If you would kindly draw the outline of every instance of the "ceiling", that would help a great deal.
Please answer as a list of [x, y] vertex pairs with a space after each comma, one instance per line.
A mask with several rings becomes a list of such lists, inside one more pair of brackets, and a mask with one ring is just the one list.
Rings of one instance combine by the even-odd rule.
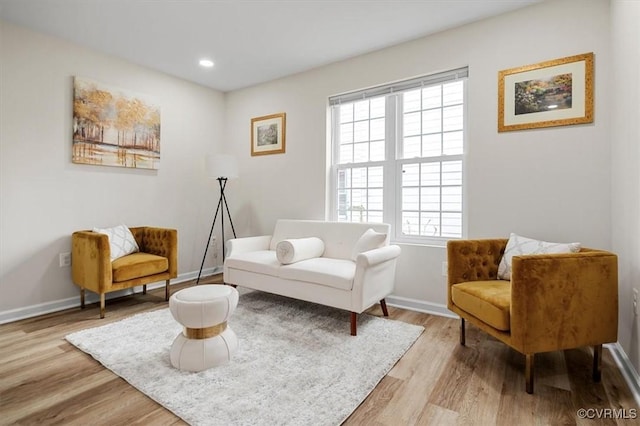
[[[544, 0], [11, 0], [0, 0], [0, 18], [35, 30], [53, 35], [120, 58], [225, 92], [272, 80], [425, 36], [442, 30], [528, 6]], [[215, 67], [208, 69], [199, 67], [198, 60], [205, 57], [215, 61]]]

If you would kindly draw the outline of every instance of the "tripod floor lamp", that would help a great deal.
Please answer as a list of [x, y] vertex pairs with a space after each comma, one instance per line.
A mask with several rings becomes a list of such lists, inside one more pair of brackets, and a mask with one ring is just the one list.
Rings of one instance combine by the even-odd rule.
[[208, 177], [216, 178], [219, 184], [220, 190], [220, 195], [209, 234], [196, 284], [199, 284], [202, 272], [209, 246], [214, 230], [215, 224], [219, 214], [221, 219], [222, 258], [224, 263], [225, 255], [225, 237], [224, 212], [225, 210], [235, 239], [236, 235], [231, 217], [225, 195], [225, 188], [228, 180], [238, 178], [238, 169], [235, 157], [231, 155], [221, 154], [206, 157], [206, 169]]

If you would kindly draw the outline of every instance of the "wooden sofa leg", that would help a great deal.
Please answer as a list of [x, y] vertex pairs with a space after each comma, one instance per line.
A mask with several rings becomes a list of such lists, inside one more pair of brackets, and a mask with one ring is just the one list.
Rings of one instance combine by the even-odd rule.
[[593, 346], [594, 351], [593, 358], [593, 380], [597, 383], [601, 381], [601, 371], [602, 349], [602, 344]]
[[85, 307], [85, 290], [84, 288], [80, 288], [80, 297], [81, 309], [84, 309]]
[[526, 382], [526, 392], [533, 395], [533, 388], [534, 362], [535, 354], [526, 354], [525, 378]]
[[170, 279], [168, 279], [167, 281], [166, 279], [165, 292], [165, 301], [169, 301], [170, 295]]
[[102, 320], [105, 316], [105, 293], [100, 293], [100, 317]]
[[356, 336], [357, 334], [357, 313], [353, 312], [351, 312], [351, 336]]
[[460, 329], [460, 344], [463, 346], [465, 346], [466, 341], [465, 336], [465, 322], [464, 318], [461, 318]]
[[385, 299], [381, 299], [383, 300], [380, 300], [380, 305], [384, 316], [387, 317], [389, 316], [387, 307]]
[[144, 285], [143, 286], [142, 294], [145, 295], [147, 294], [147, 286], [146, 284]]

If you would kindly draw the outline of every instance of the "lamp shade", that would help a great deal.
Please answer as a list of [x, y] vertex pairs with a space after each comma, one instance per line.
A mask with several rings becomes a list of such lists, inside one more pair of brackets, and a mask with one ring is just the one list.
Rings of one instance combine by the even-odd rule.
[[238, 168], [235, 156], [226, 154], [217, 154], [213, 155], [206, 156], [206, 171], [208, 176], [212, 178], [221, 178], [234, 179], [238, 178]]

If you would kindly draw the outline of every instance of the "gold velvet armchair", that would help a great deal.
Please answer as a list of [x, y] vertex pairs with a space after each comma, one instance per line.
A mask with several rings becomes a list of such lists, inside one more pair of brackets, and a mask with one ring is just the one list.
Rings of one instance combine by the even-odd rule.
[[105, 312], [105, 294], [111, 292], [142, 285], [144, 294], [146, 294], [146, 284], [165, 280], [165, 299], [169, 301], [170, 291], [170, 278], [177, 278], [177, 230], [152, 227], [134, 227], [130, 229], [139, 247], [140, 251], [119, 258], [111, 261], [109, 240], [107, 235], [89, 231], [77, 231], [72, 234], [72, 281], [80, 288], [81, 308], [85, 306], [85, 289], [87, 289], [100, 295], [100, 318], [104, 318]]
[[465, 346], [465, 320], [526, 356], [525, 370], [526, 392], [533, 393], [534, 354], [538, 353], [590, 346], [594, 347], [593, 380], [599, 382], [601, 374], [602, 343], [617, 342], [618, 299], [617, 255], [605, 251], [582, 248], [578, 253], [513, 256], [512, 261], [511, 281], [497, 279], [498, 266], [507, 244], [508, 239], [487, 239], [483, 240], [452, 240], [447, 243], [448, 269], [447, 308], [461, 317], [460, 344]]

